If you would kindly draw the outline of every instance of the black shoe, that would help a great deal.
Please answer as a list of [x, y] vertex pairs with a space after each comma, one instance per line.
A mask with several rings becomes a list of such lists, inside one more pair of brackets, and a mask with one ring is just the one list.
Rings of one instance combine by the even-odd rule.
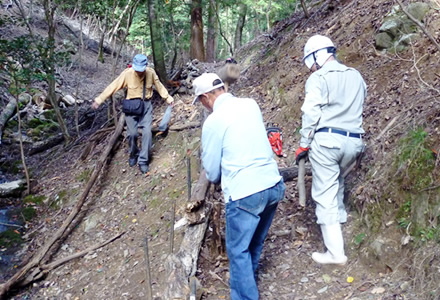
[[137, 161], [137, 157], [133, 157], [135, 158], [129, 158], [129, 166], [132, 167], [136, 165]]
[[142, 174], [144, 174], [148, 172], [149, 170], [149, 166], [146, 164], [139, 164], [139, 168]]

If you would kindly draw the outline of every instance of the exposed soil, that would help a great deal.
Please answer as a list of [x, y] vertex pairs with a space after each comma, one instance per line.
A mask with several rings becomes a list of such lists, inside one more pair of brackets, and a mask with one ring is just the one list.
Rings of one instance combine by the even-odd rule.
[[[345, 267], [319, 266], [310, 259], [312, 251], [324, 249], [314, 213], [314, 205], [309, 194], [306, 209], [299, 207], [295, 182], [287, 182], [286, 197], [280, 204], [265, 245], [258, 275], [258, 284], [262, 299], [440, 299], [438, 284], [440, 279], [439, 244], [429, 243], [419, 249], [400, 243], [406, 233], [395, 223], [395, 211], [386, 212], [382, 225], [377, 230], [365, 209], [368, 204], [386, 200], [382, 194], [389, 171], [391, 155], [399, 140], [409, 129], [423, 126], [437, 142], [432, 149], [440, 149], [439, 110], [440, 93], [439, 52], [422, 33], [412, 47], [399, 54], [379, 53], [374, 47], [374, 36], [383, 18], [393, 5], [393, 1], [354, 1], [342, 1], [336, 6], [323, 5], [311, 7], [312, 19], [306, 20], [301, 12], [277, 24], [271, 37], [261, 36], [242, 48], [236, 56], [243, 69], [240, 80], [231, 87], [234, 95], [255, 98], [262, 108], [265, 121], [278, 123], [282, 125], [285, 157], [277, 158], [280, 167], [291, 166], [299, 139], [298, 130], [301, 125], [300, 108], [304, 98], [304, 84], [309, 74], [301, 61], [303, 44], [314, 33], [329, 34], [338, 47], [338, 57], [342, 62], [359, 70], [367, 82], [369, 94], [365, 103], [364, 118], [365, 140], [368, 146], [361, 169], [349, 175], [346, 185], [346, 197], [349, 214], [348, 221], [343, 227], [348, 263]], [[88, 198], [84, 219], [73, 231], [52, 260], [65, 257], [108, 239], [118, 233], [125, 232], [123, 236], [110, 244], [81, 258], [72, 261], [50, 272], [45, 279], [10, 295], [11, 299], [145, 299], [147, 294], [144, 238], [147, 236], [154, 297], [161, 300], [166, 285], [164, 264], [170, 251], [173, 200], [176, 204], [176, 221], [183, 217], [188, 196], [187, 179], [187, 150], [191, 150], [191, 182], [198, 180], [200, 137], [200, 127], [181, 131], [170, 131], [167, 135], [155, 137], [150, 173], [145, 176], [135, 167], [128, 167], [128, 148], [125, 140], [121, 140]], [[96, 114], [90, 127], [82, 133], [83, 138], [73, 146], [65, 148], [61, 145], [29, 159], [35, 182], [34, 194], [47, 196], [47, 204], [36, 207], [39, 217], [28, 223], [26, 233], [32, 232], [21, 250], [14, 248], [16, 261], [3, 267], [0, 279], [5, 280], [15, 272], [17, 266], [44, 243], [62, 223], [85, 187], [89, 175], [109, 139], [111, 130], [94, 143], [89, 139], [106, 121], [107, 110], [104, 105]], [[197, 274], [205, 292], [202, 299], [229, 299], [227, 258], [222, 245], [215, 244], [212, 234], [215, 224], [210, 223], [201, 252]], [[89, 110], [89, 102], [109, 83], [111, 70], [110, 59], [95, 66], [95, 53], [86, 50], [81, 85], [80, 98], [87, 101], [79, 108], [82, 114]], [[184, 124], [187, 120], [201, 120], [202, 109], [191, 105], [192, 95], [177, 95], [172, 124]], [[61, 71], [63, 85], [59, 88], [73, 93], [79, 68], [75, 66]], [[437, 35], [440, 22], [438, 10], [430, 10], [425, 22], [429, 30]], [[156, 123], [165, 110], [165, 104], [158, 98], [153, 103]], [[184, 231], [175, 231], [174, 252], [179, 246]], [[94, 146], [84, 160], [79, 159], [91, 142]], [[220, 64], [205, 64], [206, 70], [213, 70]], [[17, 154], [17, 145], [10, 145], [8, 152]], [[398, 118], [387, 131], [382, 131], [394, 118]], [[223, 202], [211, 199], [218, 205], [223, 209]], [[66, 116], [72, 116], [72, 111], [68, 109]], [[223, 222], [220, 231], [224, 234]]]

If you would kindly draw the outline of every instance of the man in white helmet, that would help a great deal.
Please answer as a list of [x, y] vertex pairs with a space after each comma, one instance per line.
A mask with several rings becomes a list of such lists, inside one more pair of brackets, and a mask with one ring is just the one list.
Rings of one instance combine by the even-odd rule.
[[300, 146], [296, 152], [296, 162], [308, 156], [312, 166], [312, 197], [316, 203], [316, 210], [317, 222], [320, 226], [327, 252], [323, 253], [313, 252], [312, 259], [316, 262], [322, 264], [345, 264], [348, 259], [345, 255], [343, 238], [340, 224], [346, 222], [347, 214], [343, 203], [344, 189], [344, 179], [342, 175], [347, 168], [356, 159], [363, 149], [362, 135], [364, 131], [362, 127], [362, 121], [363, 103], [366, 96], [366, 85], [359, 72], [338, 62], [335, 57], [336, 48], [330, 38], [320, 35], [315, 35], [308, 40], [304, 48], [304, 61], [307, 67], [313, 72], [307, 80], [305, 88], [305, 100], [301, 108], [302, 112], [302, 124]]

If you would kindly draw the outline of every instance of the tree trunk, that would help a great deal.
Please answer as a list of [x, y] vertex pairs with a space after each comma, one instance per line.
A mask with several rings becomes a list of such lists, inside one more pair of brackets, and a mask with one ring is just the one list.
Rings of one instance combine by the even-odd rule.
[[233, 55], [233, 51], [232, 46], [228, 39], [224, 33], [222, 29], [220, 18], [218, 12], [217, 8], [215, 11], [216, 13], [218, 24], [218, 28], [221, 36], [222, 36], [224, 40], [227, 44], [229, 48], [230, 54], [232, 57]]
[[304, 11], [305, 15], [306, 18], [310, 18], [310, 15], [307, 9], [305, 2], [305, 0], [301, 0], [301, 4]]
[[46, 57], [46, 72], [48, 76], [48, 97], [53, 108], [58, 122], [61, 130], [64, 136], [66, 143], [70, 142], [70, 136], [68, 130], [66, 126], [57, 102], [55, 90], [56, 81], [55, 70], [55, 63], [52, 58], [55, 57], [55, 36], [56, 28], [54, 15], [57, 7], [51, 0], [44, 0], [44, 7], [46, 19], [48, 26], [48, 57]]
[[120, 54], [124, 45], [130, 29], [133, 19], [135, 13], [138, 6], [140, 2], [140, 0], [136, 0], [133, 4], [130, 9], [126, 26], [124, 34], [121, 40], [120, 45], [116, 53], [116, 57], [114, 65], [113, 74], [115, 74], [116, 66], [118, 65], [119, 61]]
[[[100, 39], [98, 47], [98, 53], [97, 62], [99, 62], [103, 63], [104, 61], [103, 51], [105, 35], [106, 35], [107, 20], [108, 14], [108, 9], [105, 10], [104, 24], [102, 24], [101, 33]], [[98, 25], [99, 27], [99, 24]]]
[[203, 27], [202, 4], [202, 0], [191, 0], [191, 29], [190, 52], [190, 59], [197, 59], [200, 61], [205, 61], [204, 41], [203, 32]]
[[[31, 17], [31, 14], [26, 14], [24, 7], [20, 0], [14, 0], [14, 1], [18, 8], [24, 22], [29, 31], [30, 36], [32, 37], [34, 36], [32, 28], [29, 21]], [[29, 4], [31, 4], [30, 7], [32, 7], [32, 2]]]
[[[25, 173], [27, 186], [27, 195], [31, 194], [31, 189], [30, 178], [28, 170], [26, 163], [24, 152], [22, 135], [22, 131], [21, 129], [22, 125], [19, 108], [19, 96], [17, 93], [16, 98], [16, 109], [18, 120], [18, 134], [20, 146], [20, 151], [23, 167]], [[17, 87], [19, 84], [17, 79], [15, 79], [15, 83]]]
[[241, 3], [238, 8], [238, 15], [239, 13], [235, 34], [235, 41], [234, 46], [235, 52], [242, 44], [242, 34], [245, 23], [247, 11], [247, 6], [245, 3]]
[[216, 0], [210, 0], [209, 4], [208, 19], [208, 24], [206, 46], [206, 61], [209, 62], [213, 62], [216, 60], [217, 42], [218, 23], [215, 12], [217, 11], [218, 7]]
[[164, 44], [162, 40], [160, 27], [160, 23], [156, 15], [156, 0], [148, 0], [148, 8], [150, 24], [150, 33], [152, 46], [153, 58], [155, 69], [162, 83], [165, 84], [167, 83], [167, 76], [164, 58]]
[[131, 5], [132, 0], [129, 0], [123, 11], [120, 16], [116, 24], [113, 28], [112, 32], [111, 33], [110, 41], [112, 41], [115, 37], [120, 26], [120, 22], [121, 23], [124, 16], [131, 6], [130, 3]]
[[[83, 34], [83, 22], [84, 18], [83, 15], [81, 11], [82, 4], [82, 0], [79, 0], [78, 6], [79, 4], [80, 24], [80, 32], [79, 41], [80, 45], [78, 63], [78, 74], [75, 92], [75, 98], [78, 99], [79, 90], [80, 86], [81, 79], [82, 57], [84, 47]], [[80, 135], [79, 126], [78, 122], [79, 118], [78, 109], [78, 104], [76, 100], [75, 103], [75, 124], [77, 136], [79, 139]]]
[[266, 12], [266, 16], [267, 28], [267, 32], [269, 32], [271, 28], [270, 19], [270, 18], [271, 2], [273, 1], [269, 0], [268, 6]]

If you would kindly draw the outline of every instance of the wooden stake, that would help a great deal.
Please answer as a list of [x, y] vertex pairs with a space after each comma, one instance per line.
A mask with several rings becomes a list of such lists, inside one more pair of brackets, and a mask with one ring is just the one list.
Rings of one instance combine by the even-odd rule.
[[145, 264], [146, 271], [147, 289], [147, 298], [148, 300], [152, 300], [152, 285], [151, 281], [150, 264], [149, 258], [148, 241], [148, 236], [147, 234], [144, 238], [144, 244]]

